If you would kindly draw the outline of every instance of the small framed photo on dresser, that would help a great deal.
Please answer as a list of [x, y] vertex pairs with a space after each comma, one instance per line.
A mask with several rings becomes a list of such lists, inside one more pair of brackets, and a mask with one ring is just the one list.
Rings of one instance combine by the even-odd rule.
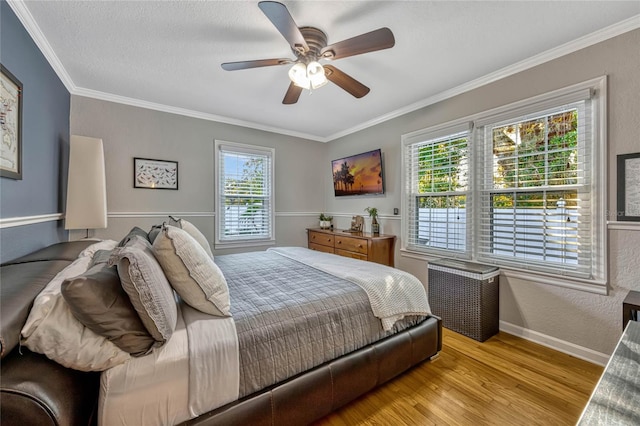
[[640, 153], [617, 155], [617, 220], [626, 221], [640, 221]]
[[174, 161], [170, 161], [140, 158], [134, 158], [134, 188], [159, 189], [163, 189], [178, 190], [178, 162]]

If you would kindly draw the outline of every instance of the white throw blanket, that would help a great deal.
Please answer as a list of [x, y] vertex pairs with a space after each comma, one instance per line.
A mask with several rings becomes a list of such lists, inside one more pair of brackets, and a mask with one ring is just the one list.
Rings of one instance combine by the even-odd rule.
[[416, 277], [403, 271], [383, 265], [311, 250], [300, 247], [276, 247], [267, 250], [300, 262], [319, 270], [349, 281], [359, 286], [367, 293], [374, 315], [382, 320], [382, 325], [385, 331], [391, 330], [395, 323], [408, 315], [430, 315], [431, 313], [424, 287]]

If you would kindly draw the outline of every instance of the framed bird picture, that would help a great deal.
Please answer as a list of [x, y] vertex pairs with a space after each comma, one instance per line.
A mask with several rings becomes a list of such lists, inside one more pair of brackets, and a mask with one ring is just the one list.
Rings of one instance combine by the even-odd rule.
[[159, 189], [165, 189], [178, 190], [178, 162], [172, 161], [159, 160], [142, 158], [134, 158], [134, 188]]

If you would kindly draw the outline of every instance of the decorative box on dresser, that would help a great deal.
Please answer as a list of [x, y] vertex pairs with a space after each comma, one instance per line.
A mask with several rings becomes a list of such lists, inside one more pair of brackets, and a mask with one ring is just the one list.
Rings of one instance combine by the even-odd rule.
[[396, 237], [393, 235], [376, 235], [362, 232], [358, 233], [353, 233], [346, 231], [315, 228], [311, 229], [307, 229], [308, 235], [308, 248], [310, 249], [378, 263], [394, 267], [394, 246]]

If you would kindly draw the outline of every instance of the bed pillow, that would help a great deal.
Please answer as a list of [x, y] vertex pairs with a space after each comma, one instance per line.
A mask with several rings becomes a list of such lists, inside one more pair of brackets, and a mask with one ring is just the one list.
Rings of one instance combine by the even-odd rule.
[[75, 318], [92, 331], [108, 339], [124, 351], [136, 356], [146, 355], [156, 342], [146, 329], [121, 284], [117, 268], [108, 266], [106, 262], [99, 262], [82, 275], [64, 280], [61, 286], [61, 292]]
[[127, 235], [118, 243], [118, 247], [122, 247], [124, 246], [136, 236], [142, 237], [144, 239], [148, 241], [149, 241], [148, 234], [147, 232], [136, 226], [131, 229]]
[[152, 252], [150, 243], [146, 240], [139, 236], [134, 236], [125, 246], [114, 249], [109, 265], [117, 265], [118, 273], [123, 287], [146, 329], [155, 341], [153, 347], [158, 347], [164, 344], [171, 336], [176, 326], [177, 320], [177, 311], [176, 302], [173, 291]]
[[202, 312], [218, 316], [230, 316], [229, 307], [229, 293], [226, 279], [219, 268], [195, 239], [184, 230], [167, 224], [155, 240], [153, 246], [153, 251], [170, 283], [185, 302], [194, 308]]
[[185, 231], [197, 241], [202, 247], [210, 258], [214, 257], [209, 244], [206, 238], [193, 224], [189, 222], [184, 219], [169, 216], [170, 220], [169, 225], [179, 228]]
[[[53, 278], [35, 299], [27, 320], [21, 331], [21, 344], [34, 352], [43, 354], [54, 361], [68, 368], [83, 371], [102, 371], [123, 363], [130, 359], [130, 354], [118, 348], [115, 344], [104, 337], [93, 332], [76, 319], [61, 293], [61, 284], [66, 279], [75, 277], [85, 272], [90, 264], [94, 251], [100, 248], [109, 249], [115, 247], [115, 242], [105, 241], [91, 246], [92, 252], [79, 258]], [[109, 243], [113, 243], [110, 247], [106, 247]]]
[[153, 225], [151, 229], [148, 234], [148, 238], [151, 244], [153, 244], [155, 240], [161, 231], [163, 224], [158, 224], [160, 225]]
[[112, 253], [112, 250], [108, 250], [100, 249], [102, 250], [97, 250], [94, 254], [90, 264], [88, 268], [91, 268], [96, 265], [101, 264], [108, 264], [110, 257]]

